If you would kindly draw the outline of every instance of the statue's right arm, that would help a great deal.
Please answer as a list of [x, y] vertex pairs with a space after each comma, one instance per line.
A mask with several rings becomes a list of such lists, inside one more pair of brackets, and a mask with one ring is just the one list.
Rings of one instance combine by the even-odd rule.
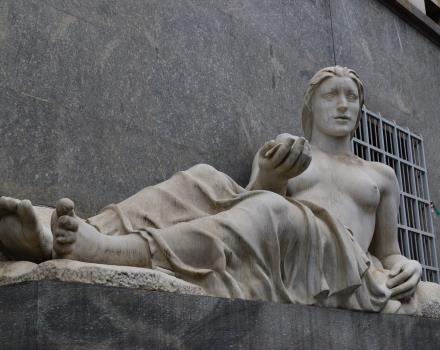
[[258, 151], [254, 158], [250, 180], [247, 189], [250, 190], [267, 190], [286, 196], [288, 180], [302, 173], [308, 166], [311, 160], [311, 151], [310, 146], [306, 140], [302, 137], [296, 137], [289, 134], [281, 134], [276, 139], [265, 143]]
[[401, 254], [398, 239], [398, 211], [400, 199], [398, 181], [393, 169], [388, 166], [381, 163], [372, 163], [371, 165], [376, 170], [379, 177], [378, 185], [380, 190], [380, 201], [376, 211], [376, 220], [373, 238], [369, 247], [369, 251], [381, 261], [385, 269], [389, 270], [387, 285], [391, 292], [393, 298], [398, 300], [410, 298], [416, 291], [417, 285], [420, 280], [422, 273], [422, 265], [417, 261], [409, 259]]

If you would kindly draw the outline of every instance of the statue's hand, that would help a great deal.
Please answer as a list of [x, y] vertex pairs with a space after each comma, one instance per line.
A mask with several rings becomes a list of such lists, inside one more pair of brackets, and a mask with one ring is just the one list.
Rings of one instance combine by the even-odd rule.
[[261, 149], [259, 153], [259, 164], [260, 172], [267, 177], [280, 182], [284, 182], [291, 178], [298, 176], [307, 169], [311, 161], [311, 148], [307, 140], [303, 137], [299, 137], [288, 134], [280, 134], [277, 138], [266, 143]]
[[418, 284], [421, 278], [422, 270], [421, 264], [417, 261], [413, 260], [405, 260], [394, 265], [389, 274], [389, 279], [387, 283], [388, 288], [390, 288], [392, 292], [392, 298], [399, 300], [407, 300], [413, 296], [416, 290]]

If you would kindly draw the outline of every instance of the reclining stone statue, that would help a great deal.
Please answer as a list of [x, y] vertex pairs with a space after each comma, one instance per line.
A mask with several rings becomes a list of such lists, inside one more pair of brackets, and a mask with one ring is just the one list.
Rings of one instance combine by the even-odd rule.
[[226, 175], [207, 165], [198, 165], [176, 174], [165, 182], [146, 188], [120, 203], [107, 206], [98, 215], [85, 220], [76, 216], [73, 202], [67, 198], [59, 200], [49, 223], [45, 223], [40, 214], [41, 209], [33, 206], [30, 201], [4, 197], [0, 198], [0, 241], [5, 253], [12, 259], [22, 259], [38, 262], [50, 259], [62, 258], [94, 263], [142, 267], [166, 271], [183, 280], [201, 287], [208, 295], [231, 298], [254, 299], [393, 313], [420, 314], [419, 306], [424, 283], [420, 281], [422, 269], [420, 264], [401, 255], [397, 238], [397, 224], [399, 192], [396, 176], [391, 168], [381, 163], [362, 160], [352, 153], [351, 140], [360, 118], [364, 97], [364, 87], [357, 74], [348, 68], [337, 66], [322, 69], [311, 79], [305, 97], [302, 119], [305, 138], [282, 134], [262, 146], [255, 156], [251, 178], [247, 188], [243, 188]]

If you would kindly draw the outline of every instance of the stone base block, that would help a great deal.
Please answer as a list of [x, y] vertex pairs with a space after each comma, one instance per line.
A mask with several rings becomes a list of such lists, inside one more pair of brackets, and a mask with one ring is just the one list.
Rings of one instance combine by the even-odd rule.
[[333, 309], [218, 298], [173, 293], [55, 281], [34, 281], [0, 287], [0, 344], [3, 349], [187, 349], [195, 350], [238, 349], [325, 349], [329, 350], [356, 349], [438, 349], [440, 342], [440, 321], [427, 318], [366, 313]]

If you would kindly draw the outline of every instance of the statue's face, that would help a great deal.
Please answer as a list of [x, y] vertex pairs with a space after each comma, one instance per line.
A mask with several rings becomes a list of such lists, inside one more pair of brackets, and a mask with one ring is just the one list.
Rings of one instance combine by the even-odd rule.
[[311, 106], [313, 117], [313, 130], [318, 130], [322, 133], [331, 136], [339, 137], [343, 136], [350, 135], [356, 126], [359, 110], [359, 96], [357, 87], [355, 83], [351, 78], [345, 77], [331, 77], [322, 82], [313, 95], [311, 101]]

